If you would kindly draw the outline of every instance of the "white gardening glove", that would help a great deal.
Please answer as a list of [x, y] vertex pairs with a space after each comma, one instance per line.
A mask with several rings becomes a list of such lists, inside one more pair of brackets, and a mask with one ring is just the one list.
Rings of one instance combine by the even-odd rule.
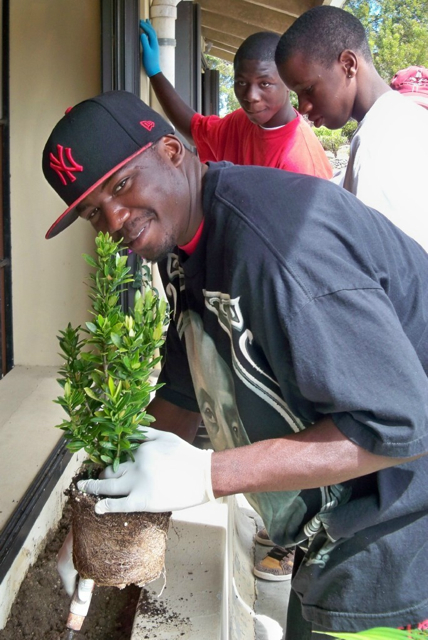
[[136, 512], [140, 511], [163, 512], [178, 510], [198, 505], [215, 499], [213, 494], [211, 478], [211, 460], [212, 450], [201, 450], [189, 444], [174, 434], [147, 427], [142, 430], [146, 439], [135, 452], [135, 461], [120, 464], [115, 474], [109, 466], [103, 472], [100, 480], [78, 481], [78, 489], [95, 495], [122, 496], [117, 499], [105, 499], [98, 502], [95, 507], [96, 513], [101, 514], [109, 512]]
[[70, 530], [57, 556], [57, 569], [62, 581], [64, 587], [68, 595], [72, 597], [76, 587], [77, 572], [73, 563], [73, 537], [72, 530]]

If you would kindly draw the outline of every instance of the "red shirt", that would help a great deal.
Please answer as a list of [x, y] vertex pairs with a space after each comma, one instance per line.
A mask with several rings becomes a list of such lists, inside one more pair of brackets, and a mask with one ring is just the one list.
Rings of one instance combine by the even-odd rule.
[[238, 165], [255, 165], [271, 167], [328, 179], [332, 178], [332, 169], [328, 159], [319, 141], [303, 117], [296, 112], [296, 118], [282, 127], [273, 129], [264, 129], [252, 123], [241, 108], [224, 117], [194, 115], [191, 122], [191, 131], [201, 162], [226, 160]]

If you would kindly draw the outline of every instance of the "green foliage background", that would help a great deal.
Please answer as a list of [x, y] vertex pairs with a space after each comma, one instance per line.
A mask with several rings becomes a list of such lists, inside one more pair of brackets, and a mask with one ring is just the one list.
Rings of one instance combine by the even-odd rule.
[[344, 8], [349, 11], [359, 19], [365, 27], [374, 62], [375, 67], [381, 76], [388, 84], [397, 71], [412, 65], [428, 66], [428, 0], [364, 0], [347, 0]]
[[318, 129], [314, 129], [314, 131], [321, 143], [325, 151], [331, 151], [336, 158], [339, 148], [347, 143], [348, 139], [342, 135], [342, 130], [331, 130], [323, 126]]

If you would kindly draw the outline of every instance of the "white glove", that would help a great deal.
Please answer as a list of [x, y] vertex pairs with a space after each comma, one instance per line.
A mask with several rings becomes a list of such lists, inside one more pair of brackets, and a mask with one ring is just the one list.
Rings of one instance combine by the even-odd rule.
[[95, 507], [96, 513], [101, 514], [109, 512], [165, 512], [183, 509], [201, 504], [215, 499], [213, 494], [211, 478], [211, 460], [212, 450], [201, 450], [189, 444], [174, 434], [144, 426], [143, 432], [146, 439], [135, 452], [135, 461], [122, 463], [114, 474], [111, 467], [107, 467], [100, 476], [104, 479], [79, 481], [77, 489], [97, 495], [123, 496], [113, 500], [108, 498], [98, 502]]
[[64, 587], [68, 595], [72, 597], [74, 593], [76, 586], [77, 572], [73, 563], [73, 537], [72, 530], [70, 530], [57, 556], [57, 569], [62, 581]]

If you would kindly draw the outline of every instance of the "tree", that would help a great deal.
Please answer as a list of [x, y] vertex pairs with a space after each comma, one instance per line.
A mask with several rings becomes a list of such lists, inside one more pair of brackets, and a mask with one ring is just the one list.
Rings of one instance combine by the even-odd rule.
[[347, 0], [344, 8], [349, 11], [360, 20], [365, 27], [375, 66], [380, 75], [388, 84], [397, 71], [412, 65], [428, 66], [428, 0]]
[[239, 108], [239, 104], [234, 93], [234, 75], [233, 64], [219, 58], [209, 55], [205, 55], [210, 67], [210, 68], [217, 69], [220, 74], [220, 115], [224, 116]]

